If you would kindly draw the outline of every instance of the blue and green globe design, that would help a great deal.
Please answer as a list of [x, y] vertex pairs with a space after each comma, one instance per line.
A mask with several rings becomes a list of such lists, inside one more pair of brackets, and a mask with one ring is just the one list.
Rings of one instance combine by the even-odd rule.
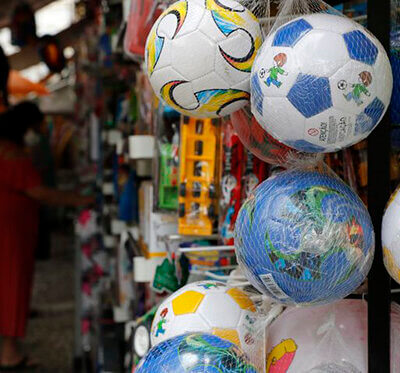
[[261, 292], [274, 298], [284, 304], [319, 304], [328, 303], [344, 297], [353, 292], [364, 280], [372, 263], [374, 251], [374, 233], [369, 214], [361, 200], [346, 184], [337, 178], [328, 175], [310, 171], [285, 171], [264, 181], [243, 205], [238, 216], [235, 229], [235, 244], [238, 261], [243, 265], [247, 278]]
[[191, 333], [175, 337], [162, 342], [151, 349], [143, 359], [136, 370], [136, 373], [242, 373], [257, 373], [256, 369], [248, 360], [245, 354], [234, 344], [217, 336], [201, 333]]

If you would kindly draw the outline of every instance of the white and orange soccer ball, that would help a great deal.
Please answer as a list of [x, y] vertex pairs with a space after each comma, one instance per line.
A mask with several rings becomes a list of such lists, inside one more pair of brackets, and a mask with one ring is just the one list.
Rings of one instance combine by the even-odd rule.
[[205, 332], [219, 336], [234, 343], [243, 349], [247, 353], [254, 348], [254, 327], [256, 320], [256, 308], [252, 300], [240, 289], [233, 287], [229, 287], [223, 283], [214, 281], [201, 281], [186, 285], [166, 299], [159, 307], [154, 318], [151, 330], [151, 341], [153, 346], [169, 338], [189, 332]]

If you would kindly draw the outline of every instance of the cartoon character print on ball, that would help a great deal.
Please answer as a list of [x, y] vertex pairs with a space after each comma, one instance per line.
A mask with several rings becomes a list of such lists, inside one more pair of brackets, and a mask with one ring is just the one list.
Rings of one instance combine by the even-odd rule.
[[272, 137], [266, 130], [261, 127], [255, 118], [246, 107], [231, 114], [230, 118], [234, 129], [244, 146], [258, 158], [270, 164], [281, 164], [287, 162], [287, 157], [290, 153], [295, 154], [295, 150], [281, 143]]
[[147, 40], [146, 49], [146, 65], [151, 85], [159, 98], [182, 114], [198, 117], [215, 117], [227, 115], [248, 103], [250, 98], [250, 73], [256, 54], [262, 42], [260, 25], [256, 17], [248, 10], [234, 0], [188, 0], [175, 2], [162, 14], [154, 25]]
[[269, 178], [260, 185], [243, 205], [239, 213], [235, 229], [236, 256], [243, 266], [247, 277], [252, 284], [262, 292], [285, 304], [317, 304], [328, 303], [341, 298], [352, 292], [362, 283], [371, 266], [374, 250], [374, 230], [368, 213], [362, 202], [346, 184], [334, 177], [310, 171], [286, 171]]
[[256, 320], [256, 307], [248, 295], [238, 288], [230, 287], [223, 283], [215, 281], [200, 281], [186, 285], [170, 296], [159, 306], [154, 318], [151, 330], [151, 343], [155, 345], [171, 337], [190, 332], [204, 332], [216, 335], [228, 340], [237, 345], [250, 355], [257, 352], [254, 337], [254, 327]]
[[345, 17], [329, 14], [312, 14], [299, 17], [281, 26], [266, 39], [258, 54], [253, 66], [251, 80], [251, 97], [252, 111], [260, 125], [279, 141], [300, 151], [309, 152], [331, 152], [347, 147], [367, 137], [380, 121], [389, 105], [393, 82], [390, 63], [384, 48], [376, 38], [362, 26]]
[[214, 373], [257, 373], [256, 369], [249, 361], [245, 354], [234, 344], [217, 336], [199, 333], [188, 334], [180, 335], [164, 341], [152, 348], [140, 363], [136, 370], [137, 373], [153, 373], [158, 372], [161, 366], [164, 373], [187, 373], [191, 372]]
[[400, 216], [400, 185], [391, 196], [387, 204], [382, 223], [382, 242], [384, 263], [388, 272], [395, 281], [400, 284], [400, 242], [399, 238], [400, 230], [399, 226]]

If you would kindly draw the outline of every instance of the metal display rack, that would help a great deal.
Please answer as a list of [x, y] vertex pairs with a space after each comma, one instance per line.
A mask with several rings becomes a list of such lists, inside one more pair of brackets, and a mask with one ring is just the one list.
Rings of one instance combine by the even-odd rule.
[[[391, 281], [383, 263], [381, 240], [381, 226], [384, 209], [390, 194], [390, 110], [388, 110], [381, 123], [368, 139], [368, 207], [375, 230], [376, 244], [375, 258], [368, 279], [368, 368], [370, 373], [390, 373], [390, 314], [391, 292]], [[391, 1], [387, 0], [368, 0], [367, 6], [368, 28], [380, 41], [388, 53], [390, 53]]]

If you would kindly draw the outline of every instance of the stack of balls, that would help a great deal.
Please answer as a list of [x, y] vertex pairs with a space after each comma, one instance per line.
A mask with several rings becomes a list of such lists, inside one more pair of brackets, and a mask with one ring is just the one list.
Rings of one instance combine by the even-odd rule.
[[143, 359], [137, 373], [154, 373], [158, 371], [157, 367], [162, 366], [165, 373], [198, 372], [256, 373], [257, 369], [249, 360], [255, 361], [262, 355], [263, 345], [256, 345], [256, 308], [253, 302], [244, 292], [237, 288], [228, 286], [223, 283], [214, 281], [200, 281], [186, 285], [166, 299], [159, 307], [154, 318], [151, 329], [151, 343], [153, 347]]
[[[292, 154], [333, 152], [350, 146], [366, 138], [380, 122], [389, 104], [393, 85], [391, 68], [386, 52], [378, 40], [362, 26], [345, 17], [326, 13], [304, 15], [294, 19], [276, 29], [263, 41], [259, 22], [253, 13], [234, 0], [181, 0], [168, 7], [153, 26], [146, 43], [146, 63], [148, 76], [155, 93], [165, 103], [184, 115], [200, 118], [214, 118], [230, 115], [234, 127], [244, 145], [258, 157], [272, 164], [285, 164]], [[286, 305], [316, 305], [334, 302], [355, 291], [364, 280], [370, 268], [374, 253], [374, 230], [367, 210], [355, 193], [334, 175], [306, 169], [283, 171], [263, 182], [250, 196], [240, 210], [235, 229], [236, 255], [248, 279], [260, 292]], [[228, 290], [212, 295], [198, 289], [183, 289], [159, 308], [152, 331], [153, 348], [143, 361], [137, 372], [155, 372], [155, 365], [164, 364], [165, 372], [202, 371], [205, 365], [211, 364], [210, 372], [251, 372], [255, 371], [245, 356], [250, 327], [237, 315], [234, 322], [227, 317], [221, 325], [213, 317], [223, 317], [217, 304], [227, 298]], [[399, 262], [393, 253], [397, 243], [384, 229], [397, 215], [392, 210], [398, 205], [394, 202], [388, 208], [384, 222], [383, 238], [386, 242], [386, 263], [393, 276], [400, 281]], [[246, 300], [244, 309], [233, 311], [237, 305], [231, 305], [232, 314], [244, 314], [251, 318], [252, 308]], [[207, 296], [215, 297], [212, 314], [206, 312]], [[194, 311], [189, 314], [183, 310], [182, 304], [191, 305]]]

